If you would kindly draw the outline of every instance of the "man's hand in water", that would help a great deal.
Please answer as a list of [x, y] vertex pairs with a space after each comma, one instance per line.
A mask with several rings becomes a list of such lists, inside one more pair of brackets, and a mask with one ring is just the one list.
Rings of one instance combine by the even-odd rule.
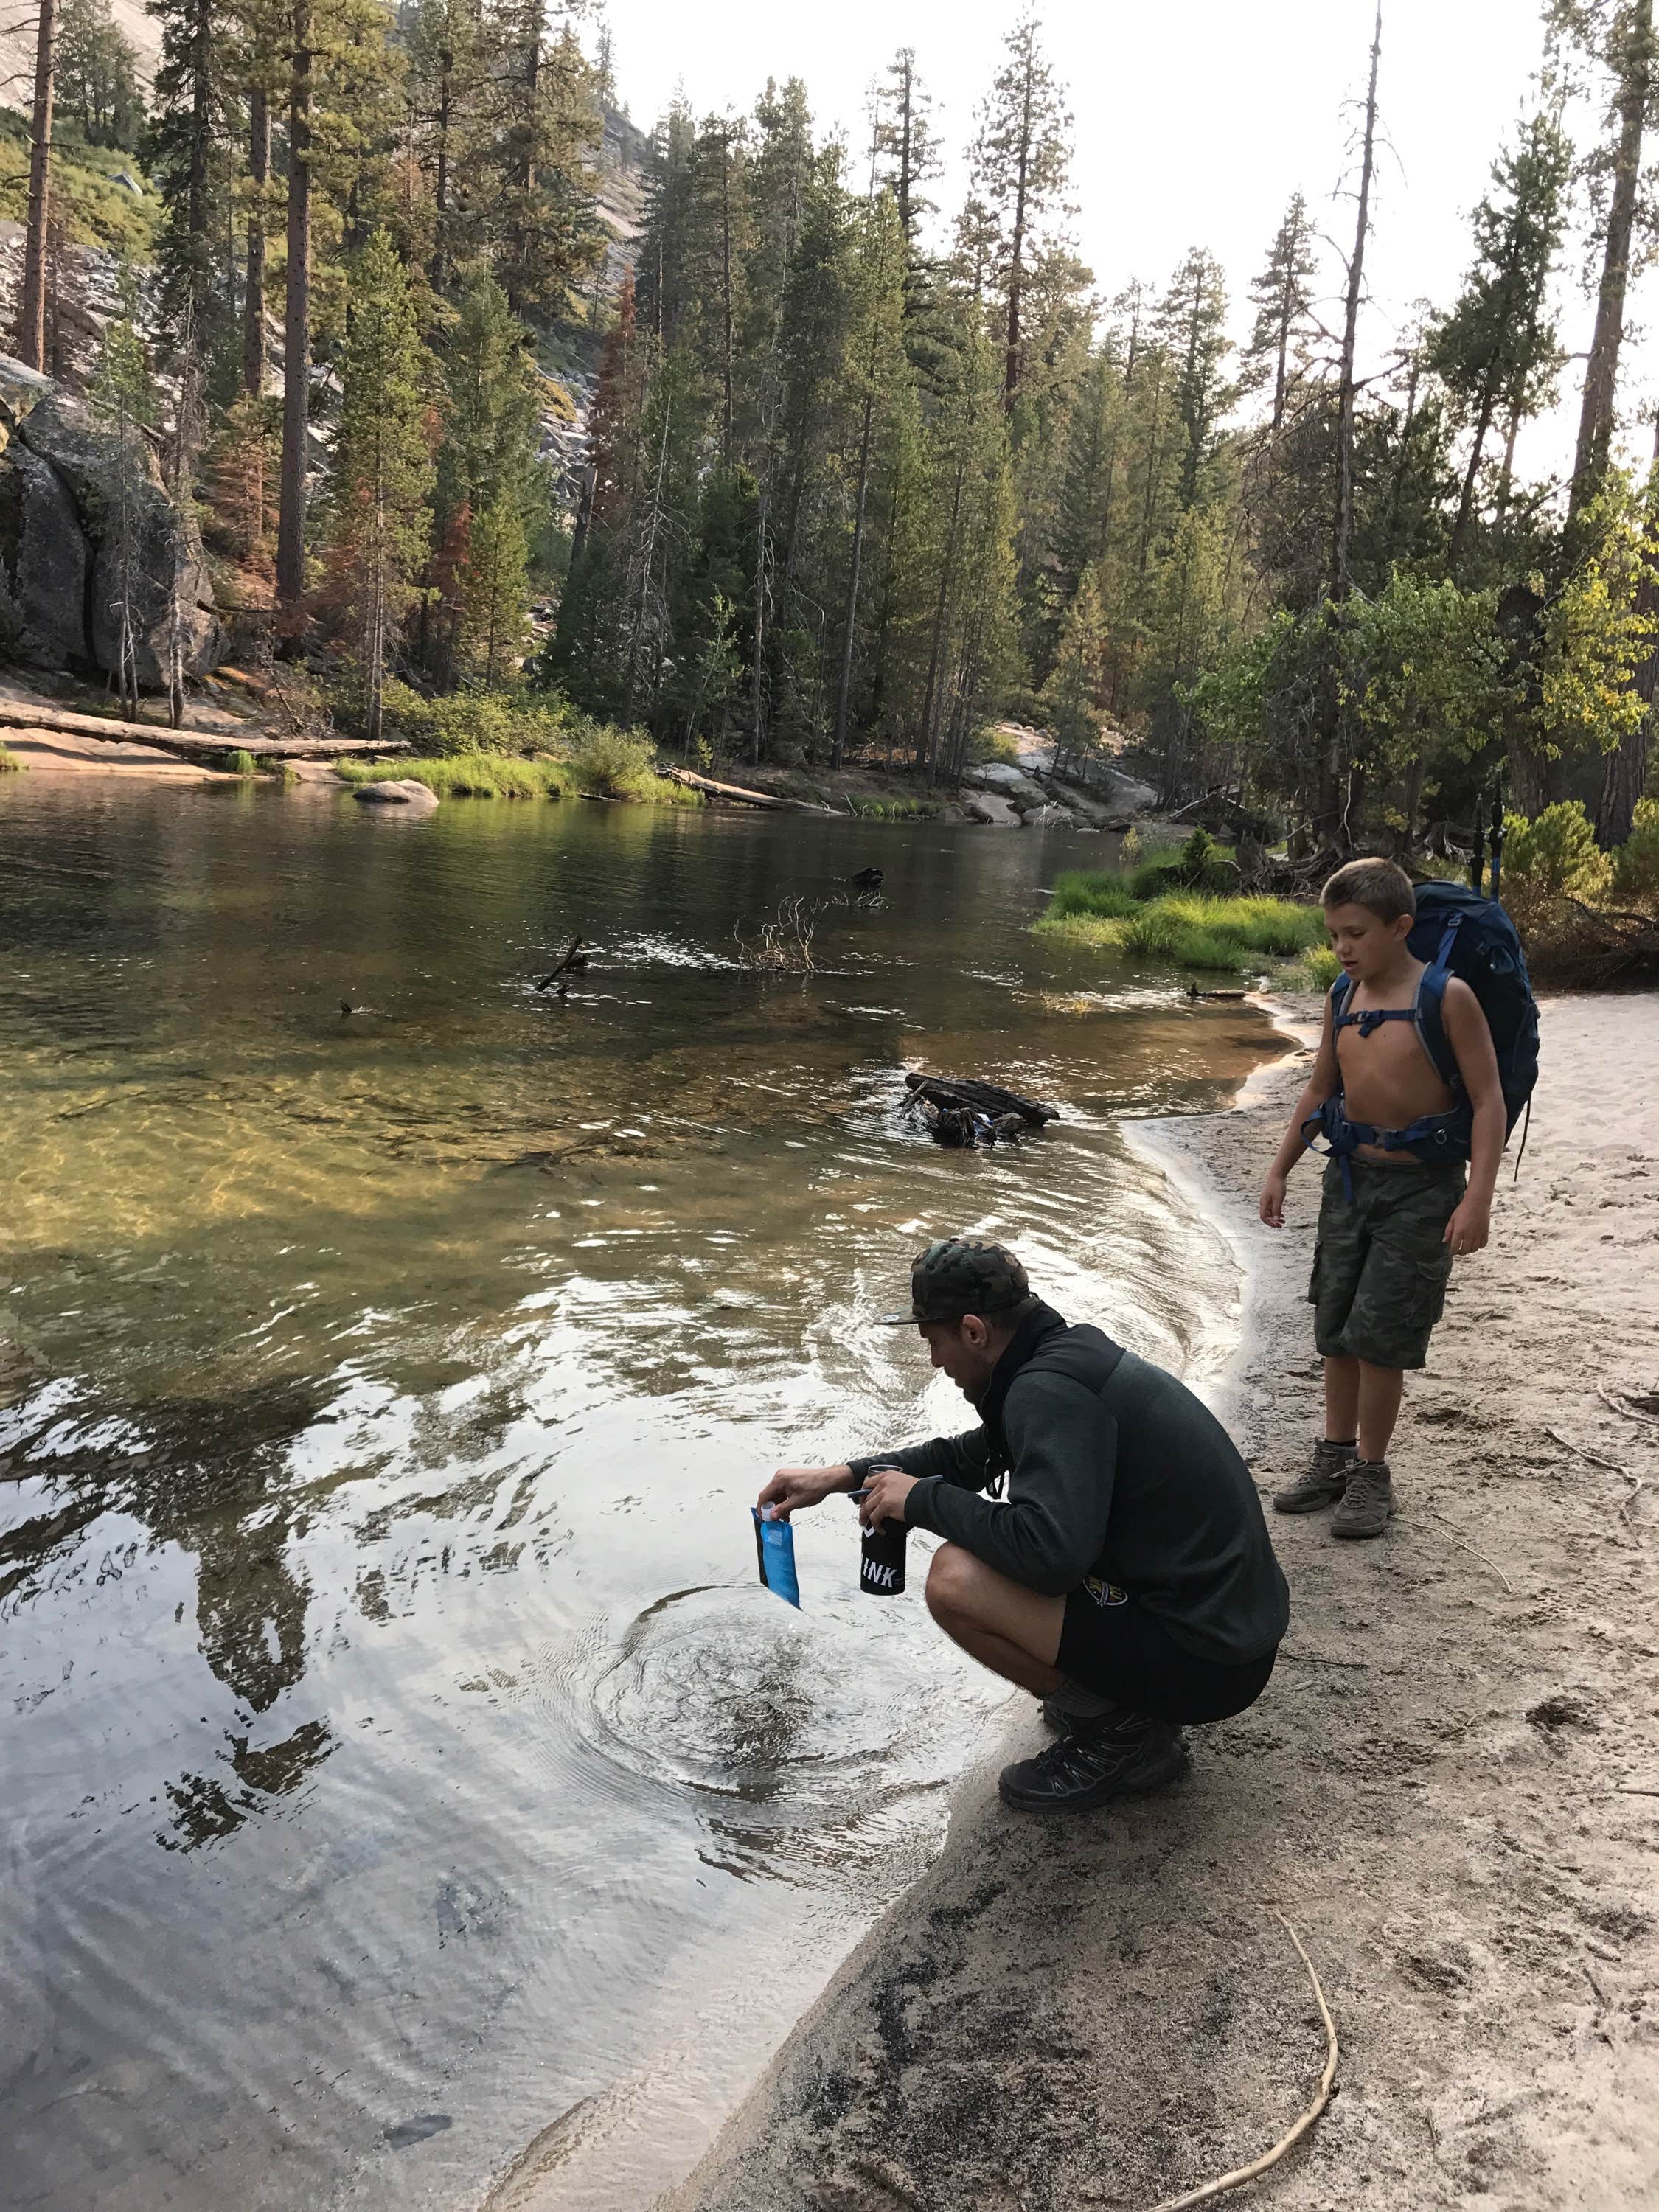
[[760, 1507], [775, 1506], [780, 1517], [787, 1519], [793, 1510], [816, 1505], [830, 1494], [854, 1487], [851, 1468], [844, 1464], [834, 1467], [784, 1468], [777, 1470], [760, 1493], [757, 1503]]
[[1284, 1226], [1284, 1206], [1288, 1178], [1276, 1168], [1269, 1171], [1263, 1186], [1259, 1204], [1260, 1219], [1267, 1226], [1279, 1230]]
[[877, 1528], [885, 1520], [905, 1521], [905, 1504], [917, 1479], [893, 1467], [872, 1469], [868, 1479], [866, 1493], [859, 1506], [860, 1523], [866, 1529]]

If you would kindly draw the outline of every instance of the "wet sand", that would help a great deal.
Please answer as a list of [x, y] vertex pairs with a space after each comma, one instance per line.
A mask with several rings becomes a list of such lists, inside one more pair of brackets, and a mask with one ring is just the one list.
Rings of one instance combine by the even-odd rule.
[[[1319, 1969], [1342, 2041], [1337, 2095], [1310, 2140], [1243, 2201], [1285, 2208], [1633, 2208], [1659, 2202], [1658, 1893], [1659, 1475], [1659, 1000], [1652, 995], [1547, 1003], [1541, 1080], [1519, 1182], [1504, 1168], [1489, 1251], [1460, 1264], [1427, 1374], [1412, 1382], [1394, 1457], [1401, 1510], [1382, 1542], [1335, 1545], [1322, 1516], [1273, 1522], [1293, 1593], [1293, 1624], [1269, 1692], [1247, 1716], [1194, 1735], [1194, 1777], [1177, 1795], [1072, 1820], [1019, 1818], [998, 1805], [993, 1760], [960, 1787], [942, 1856], [855, 1952], [689, 2181], [659, 2202], [660, 2212], [1056, 2212], [1080, 2206], [1149, 2207], [1255, 2157], [1289, 2128], [1317, 2083], [1325, 2042], [1304, 1974], [1270, 1907], [1290, 1917]], [[1259, 1227], [1255, 1197], [1303, 1069], [1292, 1056], [1229, 1115], [1142, 1126], [1174, 1176], [1202, 1189], [1249, 1272], [1248, 1320], [1224, 1404], [1265, 1492], [1297, 1472], [1316, 1421], [1318, 1374], [1304, 1299], [1318, 1176], [1306, 1167], [1293, 1179], [1285, 1232]], [[1029, 1700], [1009, 1701], [1004, 1758], [1042, 1740]]]

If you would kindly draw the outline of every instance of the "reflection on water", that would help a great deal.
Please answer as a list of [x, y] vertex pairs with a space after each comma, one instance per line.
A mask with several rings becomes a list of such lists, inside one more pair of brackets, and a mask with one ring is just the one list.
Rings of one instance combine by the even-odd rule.
[[[878, 1907], [924, 1863], [995, 1692], [931, 1634], [919, 1605], [860, 1600], [854, 1516], [835, 1501], [798, 1526], [802, 1614], [756, 1587], [747, 1500], [778, 1461], [836, 1456], [962, 1414], [908, 1340], [872, 1328], [921, 1241], [964, 1226], [1007, 1235], [1055, 1302], [1189, 1372], [1214, 1367], [1233, 1291], [1221, 1248], [1123, 1144], [1120, 1115], [1209, 1103], [1259, 1048], [1248, 1009], [1188, 1006], [1158, 976], [1115, 974], [1027, 933], [1049, 872], [1105, 848], [1038, 835], [481, 803], [403, 823], [321, 793], [100, 792], [31, 775], [0, 784], [0, 1085], [9, 1182], [0, 1313], [0, 1598], [8, 1656], [3, 1735], [9, 1911], [0, 1926], [0, 2104], [14, 2203], [51, 2209], [475, 2204], [531, 2136], [538, 2203], [623, 2212], [689, 2163], [725, 2104]], [[994, 1076], [1062, 1104], [1065, 1121], [1018, 1150], [946, 1155], [895, 1116], [905, 1064]], [[787, 895], [831, 900], [868, 860], [887, 870], [881, 903], [827, 908], [807, 979], [757, 976], [738, 943]], [[578, 931], [599, 949], [563, 1001], [533, 987]]]

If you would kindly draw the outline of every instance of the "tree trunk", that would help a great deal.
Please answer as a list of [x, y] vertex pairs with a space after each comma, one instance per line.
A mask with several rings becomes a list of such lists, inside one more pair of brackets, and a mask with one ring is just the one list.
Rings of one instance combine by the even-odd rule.
[[1627, 43], [1620, 60], [1619, 140], [1615, 156], [1595, 325], [1583, 388], [1568, 517], [1572, 522], [1601, 487], [1609, 458], [1619, 362], [1639, 181], [1643, 136], [1650, 91], [1653, 59], [1652, 0], [1632, 0]]
[[1013, 406], [1019, 384], [1024, 252], [1026, 222], [1028, 178], [1032, 140], [1032, 58], [1027, 52], [1021, 135], [1018, 161], [1014, 224], [1011, 253], [1005, 382], [1005, 406], [1011, 411]]
[[248, 217], [246, 248], [242, 375], [243, 390], [256, 399], [263, 393], [265, 366], [264, 321], [266, 245], [263, 193], [269, 177], [270, 143], [270, 108], [264, 88], [255, 85], [249, 93], [249, 174], [253, 191]]
[[1374, 150], [1382, 16], [1381, 0], [1377, 0], [1368, 88], [1354, 249], [1348, 265], [1344, 333], [1340, 367], [1337, 483], [1333, 536], [1331, 598], [1339, 604], [1347, 597], [1351, 583], [1348, 565], [1353, 518], [1353, 459], [1357, 389], [1355, 374], [1357, 320], [1362, 295], [1364, 252], [1369, 228], [1369, 206], [1374, 166]]
[[953, 578], [957, 539], [966, 471], [966, 454], [959, 452], [951, 519], [942, 565], [915, 763], [918, 770], [931, 772], [933, 756], [933, 732], [937, 703], [941, 688], [941, 665], [950, 591]]
[[866, 389], [863, 416], [859, 475], [844, 627], [844, 636], [833, 740], [832, 767], [838, 769], [842, 766], [848, 728], [856, 640], [858, 605], [872, 446], [874, 399], [872, 361], [871, 388]]
[[1382, 16], [1381, 0], [1376, 3], [1370, 58], [1354, 246], [1348, 265], [1343, 340], [1340, 361], [1337, 465], [1329, 598], [1331, 617], [1328, 640], [1331, 658], [1325, 690], [1325, 731], [1318, 771], [1315, 828], [1325, 842], [1342, 851], [1347, 848], [1351, 814], [1346, 788], [1347, 745], [1337, 662], [1342, 639], [1341, 608], [1352, 589], [1349, 561], [1353, 520], [1353, 474], [1357, 389], [1355, 363], [1358, 314], [1361, 300], [1374, 161]]
[[52, 143], [58, 0], [40, 0], [34, 91], [32, 117], [29, 191], [24, 262], [18, 321], [18, 356], [27, 367], [44, 371], [47, 246], [50, 211], [49, 160]]
[[310, 0], [296, 0], [292, 13], [293, 49], [289, 103], [289, 167], [288, 193], [283, 428], [276, 577], [277, 595], [291, 651], [297, 649], [303, 617], [305, 532], [307, 467], [310, 277], [310, 171], [312, 69]]
[[428, 274], [433, 290], [441, 295], [447, 279], [447, 232], [449, 201], [450, 135], [452, 120], [453, 55], [447, 47], [441, 51], [439, 97], [435, 118], [436, 152], [434, 191], [434, 250]]
[[[1644, 707], [1638, 726], [1625, 734], [1606, 763], [1595, 828], [1597, 843], [1607, 849], [1626, 842], [1632, 830], [1635, 807], [1644, 793], [1653, 706], [1659, 674], [1659, 641], [1657, 638], [1634, 677], [1634, 687]], [[1636, 599], [1636, 611], [1651, 620], [1659, 617], [1659, 561], [1650, 544], [1645, 556]], [[1656, 420], [1653, 471], [1650, 478], [1649, 528], [1656, 527], [1655, 502], [1659, 489], [1659, 420]]]
[[1455, 579], [1468, 526], [1472, 519], [1478, 470], [1495, 410], [1497, 396], [1492, 379], [1489, 375], [1481, 396], [1471, 451], [1463, 481], [1457, 514], [1449, 544], [1447, 562], [1449, 576]]

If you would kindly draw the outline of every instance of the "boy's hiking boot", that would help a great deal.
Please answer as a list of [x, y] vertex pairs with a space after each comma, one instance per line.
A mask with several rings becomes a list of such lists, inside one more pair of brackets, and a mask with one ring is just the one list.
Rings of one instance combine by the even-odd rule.
[[1064, 1735], [1085, 1725], [1097, 1729], [1139, 1727], [1146, 1717], [1129, 1707], [1086, 1692], [1077, 1705], [1072, 1701], [1075, 1695], [1069, 1685], [1039, 1703], [1039, 1716], [1044, 1724], [1056, 1735]]
[[1337, 1503], [1343, 1497], [1351, 1470], [1357, 1463], [1357, 1446], [1350, 1443], [1334, 1443], [1325, 1439], [1316, 1445], [1308, 1469], [1296, 1482], [1274, 1494], [1272, 1501], [1276, 1511], [1290, 1514], [1312, 1512]]
[[1347, 1469], [1346, 1491], [1332, 1517], [1331, 1532], [1334, 1537], [1352, 1539], [1376, 1537], [1383, 1534], [1395, 1507], [1389, 1465], [1386, 1461], [1373, 1462], [1355, 1462]]
[[1142, 1716], [1110, 1716], [1105, 1721], [1073, 1722], [1070, 1729], [1034, 1758], [1005, 1767], [999, 1779], [1002, 1801], [1014, 1809], [1030, 1811], [1073, 1811], [1087, 1809], [1110, 1800], [1143, 1795], [1182, 1778], [1189, 1769], [1189, 1756], [1180, 1729]]

